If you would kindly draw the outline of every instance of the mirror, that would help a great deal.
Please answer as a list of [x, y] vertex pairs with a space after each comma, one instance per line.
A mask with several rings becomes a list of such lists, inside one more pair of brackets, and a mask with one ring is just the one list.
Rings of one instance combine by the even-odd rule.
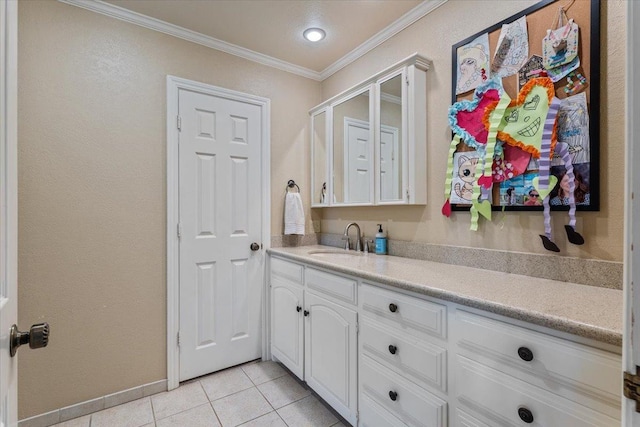
[[403, 77], [401, 73], [379, 84], [380, 120], [379, 138], [380, 144], [379, 151], [380, 155], [378, 169], [380, 184], [379, 200], [385, 202], [402, 200], [402, 155], [403, 142], [402, 109], [402, 85]]
[[333, 203], [338, 204], [372, 203], [373, 179], [373, 140], [370, 125], [370, 100], [371, 88], [333, 106], [333, 156], [332, 160], [333, 176]]
[[326, 133], [327, 125], [327, 114], [325, 110], [312, 116], [312, 195], [312, 205], [328, 205], [328, 193], [327, 189], [328, 167], [327, 137]]

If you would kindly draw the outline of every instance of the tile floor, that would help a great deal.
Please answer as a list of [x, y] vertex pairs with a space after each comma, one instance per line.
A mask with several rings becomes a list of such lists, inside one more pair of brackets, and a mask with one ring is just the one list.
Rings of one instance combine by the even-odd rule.
[[250, 427], [346, 427], [339, 418], [300, 381], [278, 363], [255, 361], [182, 383], [178, 389], [137, 400], [55, 425], [54, 427], [231, 427], [237, 426]]

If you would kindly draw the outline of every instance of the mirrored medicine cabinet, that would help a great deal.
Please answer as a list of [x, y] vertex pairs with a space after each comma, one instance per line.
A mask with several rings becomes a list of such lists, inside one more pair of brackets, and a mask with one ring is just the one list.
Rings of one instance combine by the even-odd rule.
[[389, 205], [406, 204], [426, 204], [426, 72], [431, 64], [429, 60], [419, 55], [415, 54], [310, 110], [311, 121], [312, 207]]

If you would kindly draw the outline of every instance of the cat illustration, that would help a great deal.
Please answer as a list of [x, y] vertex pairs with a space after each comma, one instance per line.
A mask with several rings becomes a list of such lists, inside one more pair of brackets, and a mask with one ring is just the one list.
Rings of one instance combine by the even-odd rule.
[[458, 176], [464, 183], [457, 182], [454, 186], [455, 193], [462, 199], [472, 202], [473, 185], [475, 174], [476, 166], [478, 162], [479, 158], [470, 158], [466, 156], [461, 156], [458, 161]]

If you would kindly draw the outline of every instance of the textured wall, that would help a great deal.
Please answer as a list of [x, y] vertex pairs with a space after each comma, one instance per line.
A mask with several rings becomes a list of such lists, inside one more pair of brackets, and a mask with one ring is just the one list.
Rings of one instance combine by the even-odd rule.
[[[272, 185], [272, 234], [282, 234], [282, 208], [286, 180], [293, 177], [300, 185], [309, 205], [308, 109], [321, 101], [321, 88], [319, 83], [101, 15], [53, 1], [26, 1], [19, 4], [19, 311], [21, 327], [40, 321], [50, 321], [53, 337], [47, 350], [21, 352], [19, 381], [20, 419], [138, 385], [166, 378], [166, 232], [166, 135], [166, 75], [168, 74], [271, 98]], [[314, 230], [308, 217], [308, 231]]]
[[[544, 229], [542, 213], [507, 213], [503, 228], [500, 219], [500, 213], [494, 212], [494, 222], [481, 221], [479, 232], [469, 232], [469, 213], [455, 212], [449, 220], [441, 215], [447, 155], [450, 139], [447, 116], [451, 93], [451, 45], [527, 7], [537, 1], [474, 1], [450, 0], [439, 8], [323, 82], [323, 99], [327, 99], [357, 83], [379, 70], [417, 52], [433, 60], [433, 68], [427, 72], [428, 118], [428, 161], [428, 206], [417, 207], [335, 208], [322, 209], [322, 232], [341, 233], [349, 221], [359, 221], [368, 237], [375, 233], [375, 223], [386, 223], [390, 238], [431, 243], [541, 253], [546, 253], [538, 236]], [[601, 20], [601, 104], [590, 107], [600, 109], [601, 119], [600, 153], [601, 165], [601, 211], [578, 213], [578, 228], [587, 239], [583, 247], [567, 244], [563, 226], [567, 220], [566, 213], [553, 213], [553, 225], [561, 255], [617, 261], [622, 261], [623, 253], [624, 103], [625, 90], [626, 1], [602, 1]]]

